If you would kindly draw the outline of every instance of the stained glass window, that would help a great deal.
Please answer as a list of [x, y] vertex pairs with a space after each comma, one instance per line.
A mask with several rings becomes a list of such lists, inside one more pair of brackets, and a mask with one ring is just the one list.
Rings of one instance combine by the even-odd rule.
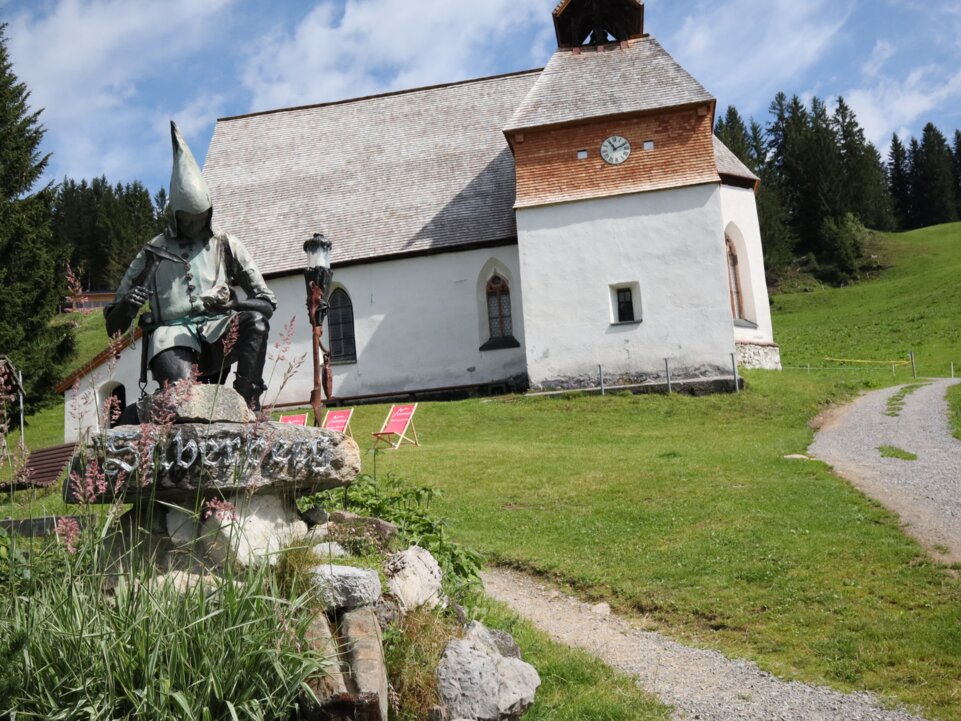
[[330, 295], [330, 308], [328, 316], [329, 340], [332, 361], [338, 362], [356, 362], [356, 351], [352, 303], [347, 293], [343, 290], [338, 288]]
[[498, 338], [512, 337], [513, 333], [509, 287], [505, 280], [495, 274], [487, 284], [487, 300], [490, 335], [491, 339]]

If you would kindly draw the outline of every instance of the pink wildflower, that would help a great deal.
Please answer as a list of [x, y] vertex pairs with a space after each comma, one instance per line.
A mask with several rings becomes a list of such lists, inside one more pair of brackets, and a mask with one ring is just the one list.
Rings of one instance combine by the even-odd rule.
[[55, 529], [56, 536], [64, 545], [69, 554], [74, 555], [77, 553], [77, 545], [80, 539], [81, 531], [78, 521], [75, 518], [61, 517], [57, 522]]
[[222, 522], [230, 520], [234, 522], [238, 518], [235, 505], [225, 500], [213, 498], [207, 501], [204, 507], [203, 519], [206, 520], [213, 516]]
[[287, 356], [293, 340], [296, 317], [292, 317], [281, 332], [272, 347], [276, 353], [272, 352], [269, 355], [269, 359], [275, 363], [287, 360]]
[[228, 328], [223, 337], [223, 353], [225, 358], [228, 358], [236, 345], [239, 335], [239, 315], [235, 315], [231, 317]]
[[82, 283], [72, 268], [68, 263], [66, 271], [66, 277], [68, 292], [68, 297], [71, 302], [73, 311], [86, 315], [92, 314], [93, 310], [86, 307], [88, 303], [89, 299], [84, 293]]
[[88, 465], [82, 478], [75, 470], [70, 473], [70, 480], [74, 495], [80, 503], [93, 503], [107, 492], [108, 486], [105, 474], [101, 468], [98, 460], [93, 460]]

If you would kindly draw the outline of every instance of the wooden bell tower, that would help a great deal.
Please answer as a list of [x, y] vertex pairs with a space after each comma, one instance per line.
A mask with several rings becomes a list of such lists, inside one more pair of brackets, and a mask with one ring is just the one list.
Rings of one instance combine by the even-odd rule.
[[644, 0], [563, 0], [554, 12], [554, 21], [557, 40], [559, 49], [568, 49], [585, 46], [596, 46], [622, 42], [644, 36]]

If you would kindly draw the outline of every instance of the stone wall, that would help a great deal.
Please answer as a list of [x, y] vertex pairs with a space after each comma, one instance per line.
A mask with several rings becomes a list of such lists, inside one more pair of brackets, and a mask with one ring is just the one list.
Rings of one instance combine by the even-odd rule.
[[782, 370], [779, 345], [767, 343], [752, 343], [738, 342], [736, 345], [738, 366], [749, 369], [774, 370]]

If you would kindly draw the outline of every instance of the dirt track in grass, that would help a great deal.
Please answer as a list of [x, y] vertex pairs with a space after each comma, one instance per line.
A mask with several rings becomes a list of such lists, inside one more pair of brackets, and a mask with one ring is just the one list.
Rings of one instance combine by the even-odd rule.
[[[903, 387], [871, 392], [826, 416], [809, 451], [812, 456], [831, 465], [837, 473], [889, 509], [899, 514], [906, 532], [924, 545], [936, 560], [947, 563], [961, 563], [961, 442], [953, 437], [948, 414], [947, 391], [957, 381], [938, 380], [929, 382], [904, 396], [900, 409], [888, 402], [900, 394]], [[886, 446], [898, 448], [918, 456], [916, 462], [884, 457], [879, 449]]]
[[673, 707], [675, 721], [920, 721], [921, 717], [885, 708], [877, 698], [868, 694], [846, 694], [830, 689], [794, 682], [786, 682], [760, 670], [753, 662], [729, 659], [716, 652], [683, 645], [661, 634], [639, 629], [628, 620], [571, 598], [541, 580], [513, 570], [493, 569], [482, 575], [487, 593], [510, 608], [556, 641], [586, 650], [617, 670], [636, 680], [639, 685]]

